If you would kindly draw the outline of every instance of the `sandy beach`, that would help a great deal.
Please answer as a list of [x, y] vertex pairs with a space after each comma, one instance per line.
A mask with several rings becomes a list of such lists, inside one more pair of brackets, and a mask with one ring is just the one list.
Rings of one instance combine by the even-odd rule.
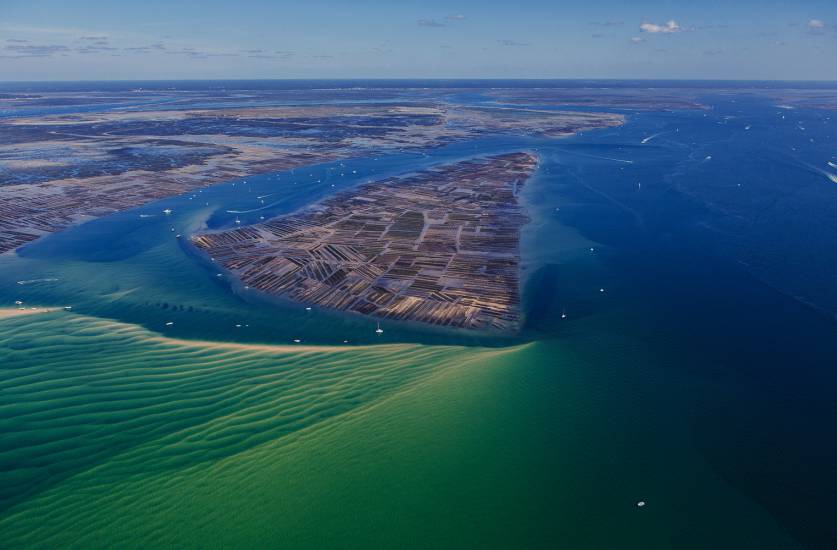
[[13, 308], [0, 308], [0, 320], [20, 316], [41, 313], [47, 313], [52, 311], [56, 311], [56, 309], [36, 307], [38, 308], [27, 308], [23, 309]]

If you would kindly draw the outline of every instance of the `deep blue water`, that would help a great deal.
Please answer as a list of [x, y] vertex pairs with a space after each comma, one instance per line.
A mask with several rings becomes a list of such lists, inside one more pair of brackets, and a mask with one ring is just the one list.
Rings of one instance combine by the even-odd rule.
[[[72, 303], [76, 311], [139, 323], [161, 332], [169, 318], [178, 322], [165, 333], [185, 337], [284, 342], [296, 337], [316, 343], [375, 341], [368, 321], [230, 293], [230, 283], [194, 256], [172, 235], [194, 231], [202, 225], [223, 227], [284, 213], [354, 184], [472, 155], [524, 148], [539, 152], [542, 166], [524, 192], [532, 220], [523, 238], [526, 326], [520, 338], [571, 343], [583, 338], [585, 322], [641, 341], [660, 372], [659, 392], [690, 394], [688, 421], [683, 427], [699, 452], [732, 487], [758, 502], [802, 544], [814, 548], [837, 548], [833, 498], [837, 493], [837, 371], [837, 185], [827, 175], [837, 173], [837, 120], [831, 111], [807, 108], [784, 109], [752, 90], [787, 86], [781, 83], [721, 83], [729, 92], [717, 93], [718, 82], [641, 82], [643, 87], [702, 88], [700, 99], [709, 109], [629, 113], [626, 126], [559, 140], [501, 136], [449, 146], [421, 154], [400, 153], [244, 178], [98, 220], [26, 246], [18, 259], [4, 259], [0, 276], [0, 297], [55, 304]], [[315, 89], [370, 85], [364, 81], [255, 82], [229, 83], [118, 83], [4, 84], [0, 89], [19, 91], [123, 91], [135, 88], [244, 89]], [[420, 87], [475, 88], [448, 98], [466, 104], [485, 103], [484, 82], [374, 81], [375, 88]], [[387, 325], [386, 341], [492, 343], [479, 338]], [[537, 85], [575, 87], [633, 87], [637, 82], [553, 81]], [[114, 302], [101, 298], [140, 285], [144, 289]], [[490, 86], [526, 88], [533, 83], [498, 81]], [[58, 281], [18, 285], [18, 279], [54, 279]], [[247, 331], [229, 332], [233, 322], [247, 322]], [[835, 84], [805, 84], [826, 90]]]

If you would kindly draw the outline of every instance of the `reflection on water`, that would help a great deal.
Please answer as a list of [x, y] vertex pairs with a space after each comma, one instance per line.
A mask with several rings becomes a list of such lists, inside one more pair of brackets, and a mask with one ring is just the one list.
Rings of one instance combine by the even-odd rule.
[[[837, 188], [827, 177], [836, 123], [817, 110], [795, 109], [791, 115], [758, 98], [707, 96], [709, 110], [630, 114], [628, 125], [562, 140], [498, 137], [421, 153], [385, 155], [241, 179], [104, 218], [44, 239], [0, 260], [0, 296], [4, 302], [74, 308], [69, 312], [2, 320], [4, 364], [0, 418], [6, 429], [0, 456], [6, 466], [0, 531], [24, 537], [41, 506], [61, 517], [67, 505], [82, 506], [85, 525], [92, 526], [101, 506], [117, 510], [110, 519], [146, 532], [180, 518], [222, 537], [190, 512], [141, 510], [144, 497], [169, 502], [192, 497], [196, 511], [229, 529], [227, 541], [246, 539], [263, 527], [269, 532], [260, 542], [282, 540], [265, 525], [272, 513], [310, 547], [334, 542], [335, 533], [352, 533], [359, 546], [390, 543], [409, 532], [450, 547], [465, 539], [504, 546], [514, 537], [528, 547], [552, 547], [558, 538], [575, 547], [705, 548], [709, 546], [826, 547], [837, 538], [829, 513], [837, 481], [833, 468], [834, 378], [837, 247]], [[348, 186], [444, 162], [523, 148], [538, 151], [542, 164], [523, 192], [532, 220], [523, 233], [525, 329], [519, 337], [501, 341], [392, 323], [380, 336], [369, 319], [263, 300], [243, 292], [191, 252], [184, 237], [203, 227], [224, 227], [285, 213]], [[404, 344], [331, 351], [258, 351], [161, 340], [157, 333], [169, 338], [280, 344]], [[76, 497], [99, 482], [112, 494], [82, 504]], [[210, 511], [220, 502], [231, 502], [235, 522]], [[400, 503], [411, 505], [392, 524], [379, 520]], [[59, 541], [64, 518], [42, 531]], [[499, 349], [436, 346], [430, 344], [489, 345]], [[275, 443], [299, 431], [293, 445]], [[245, 506], [253, 493], [264, 506]], [[485, 100], [463, 93], [457, 101]], [[342, 522], [350, 505], [353, 525]]]

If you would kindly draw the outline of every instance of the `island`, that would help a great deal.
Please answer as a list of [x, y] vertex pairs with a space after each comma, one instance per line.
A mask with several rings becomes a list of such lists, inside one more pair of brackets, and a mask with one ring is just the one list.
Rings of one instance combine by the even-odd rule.
[[446, 164], [405, 176], [369, 183], [337, 194], [294, 213], [248, 227], [200, 233], [192, 237], [192, 243], [247, 288], [309, 305], [395, 320], [420, 322], [443, 327], [513, 333], [520, 328], [519, 245], [520, 228], [528, 219], [519, 201], [520, 190], [537, 165], [537, 158], [529, 152], [515, 152]]
[[[166, 90], [113, 93], [49, 92], [0, 99], [0, 255], [46, 235], [85, 221], [218, 183], [257, 174], [283, 171], [314, 164], [407, 151], [421, 151], [482, 136], [505, 134], [561, 137], [588, 130], [623, 124], [624, 116], [612, 113], [558, 111], [495, 105], [467, 106], [447, 102], [425, 89], [367, 90], [340, 89], [303, 92], [297, 90], [191, 91]], [[60, 112], [72, 106], [77, 112]]]

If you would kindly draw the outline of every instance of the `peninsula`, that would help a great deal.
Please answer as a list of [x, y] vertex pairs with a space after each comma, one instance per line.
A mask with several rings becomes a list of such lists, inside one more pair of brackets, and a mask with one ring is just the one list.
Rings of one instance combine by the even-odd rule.
[[519, 191], [538, 163], [535, 156], [524, 151], [447, 164], [406, 176], [363, 185], [291, 214], [248, 227], [198, 234], [191, 241], [247, 287], [270, 295], [284, 297], [301, 303], [390, 319], [421, 322], [440, 326], [514, 333], [520, 326], [519, 271], [519, 229], [528, 220], [518, 201]]
[[[259, 173], [276, 172], [324, 162], [404, 151], [420, 151], [485, 135], [507, 134], [561, 137], [590, 129], [622, 125], [623, 115], [608, 113], [559, 111], [504, 107], [469, 107], [447, 103], [413, 90], [367, 91], [359, 103], [356, 90], [323, 90], [313, 95], [321, 104], [302, 101], [294, 90], [252, 91], [234, 94], [179, 90], [135, 91], [104, 95], [93, 93], [47, 93], [0, 99], [0, 255], [41, 237], [85, 221], [218, 183]], [[58, 113], [42, 108], [43, 104], [80, 105], [78, 112]]]

